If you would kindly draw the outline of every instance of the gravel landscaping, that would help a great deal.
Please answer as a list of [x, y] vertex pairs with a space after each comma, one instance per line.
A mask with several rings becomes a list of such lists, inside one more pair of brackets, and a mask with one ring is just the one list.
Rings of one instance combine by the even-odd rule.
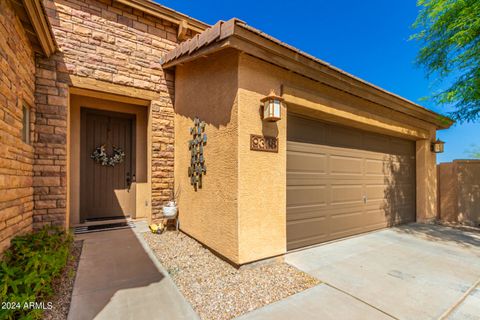
[[68, 313], [70, 308], [71, 298], [76, 273], [82, 249], [83, 241], [75, 241], [72, 246], [71, 257], [62, 274], [57, 280], [56, 278], [54, 285], [55, 295], [48, 300], [52, 302], [52, 309], [48, 309], [44, 312], [43, 317], [44, 320], [63, 320], [67, 319]]
[[231, 319], [248, 312], [314, 286], [320, 282], [316, 279], [285, 263], [278, 263], [249, 268], [237, 269], [213, 254], [212, 252], [193, 239], [180, 232], [169, 231], [159, 234], [144, 233], [144, 237], [161, 263], [167, 270], [179, 289], [202, 319]]

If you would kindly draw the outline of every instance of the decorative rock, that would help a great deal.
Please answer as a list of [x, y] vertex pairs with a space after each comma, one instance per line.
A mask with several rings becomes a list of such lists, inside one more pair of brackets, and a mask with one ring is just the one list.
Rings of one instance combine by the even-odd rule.
[[240, 315], [314, 286], [318, 284], [318, 280], [287, 264], [282, 262], [237, 269], [219, 258], [209, 250], [193, 239], [182, 233], [167, 231], [160, 235], [148, 233], [144, 234], [145, 239], [161, 263], [167, 270], [179, 289], [202, 319], [231, 319]]

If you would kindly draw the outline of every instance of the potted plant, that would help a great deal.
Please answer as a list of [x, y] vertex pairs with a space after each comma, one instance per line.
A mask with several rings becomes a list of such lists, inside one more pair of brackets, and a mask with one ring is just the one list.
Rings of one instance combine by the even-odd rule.
[[178, 191], [173, 192], [172, 190], [172, 195], [171, 200], [168, 201], [163, 207], [163, 214], [164, 218], [171, 219], [173, 219], [177, 214], [178, 210], [177, 205], [177, 201], [179, 194], [179, 189], [176, 190]]

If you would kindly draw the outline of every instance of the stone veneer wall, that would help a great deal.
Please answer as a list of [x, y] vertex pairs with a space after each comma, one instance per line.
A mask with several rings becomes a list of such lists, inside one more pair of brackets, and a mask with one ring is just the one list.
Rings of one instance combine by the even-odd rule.
[[0, 0], [0, 7], [0, 154], [0, 254], [10, 245], [10, 239], [14, 236], [31, 230], [33, 203], [32, 175], [33, 153], [33, 146], [23, 142], [21, 132], [23, 116], [23, 102], [32, 107], [32, 115], [34, 108], [34, 86], [35, 76], [34, 53], [22, 25], [16, 16], [9, 0]]
[[[70, 74], [124, 86], [148, 90], [158, 95], [158, 99], [151, 102], [152, 138], [152, 214], [154, 219], [158, 216], [160, 207], [171, 195], [173, 187], [174, 126], [173, 97], [174, 82], [173, 75], [164, 73], [159, 62], [161, 55], [175, 46], [177, 42], [177, 26], [111, 0], [43, 0], [60, 52], [48, 59], [38, 59], [36, 78], [37, 128], [35, 136], [35, 199], [34, 226], [38, 227], [45, 224], [64, 224], [66, 216], [66, 157], [68, 86], [71, 85]], [[188, 36], [193, 36], [189, 30]]]
[[48, 225], [65, 226], [66, 217], [67, 183], [66, 179], [67, 175], [67, 129], [68, 95], [69, 78], [60, 55], [48, 58], [37, 57], [36, 64], [36, 89], [35, 93], [36, 111], [36, 117], [34, 141], [35, 152], [34, 171], [34, 199], [35, 203], [33, 221], [35, 229]]

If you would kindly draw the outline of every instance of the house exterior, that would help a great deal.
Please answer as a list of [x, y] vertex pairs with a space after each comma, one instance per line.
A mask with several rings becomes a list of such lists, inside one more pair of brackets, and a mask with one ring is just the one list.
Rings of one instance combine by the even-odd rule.
[[[153, 221], [162, 218], [162, 204], [174, 198], [178, 201], [180, 229], [237, 265], [282, 255], [287, 251], [401, 223], [433, 221], [437, 215], [435, 154], [430, 150], [438, 129], [448, 128], [452, 121], [352, 76], [234, 19], [211, 26], [147, 0], [8, 0], [1, 3], [0, 20], [0, 50], [1, 146], [0, 213], [1, 250], [6, 248], [15, 234], [50, 224], [71, 227], [92, 220], [122, 216]], [[273, 122], [262, 120], [262, 101], [271, 91], [280, 98], [280, 120]]]

